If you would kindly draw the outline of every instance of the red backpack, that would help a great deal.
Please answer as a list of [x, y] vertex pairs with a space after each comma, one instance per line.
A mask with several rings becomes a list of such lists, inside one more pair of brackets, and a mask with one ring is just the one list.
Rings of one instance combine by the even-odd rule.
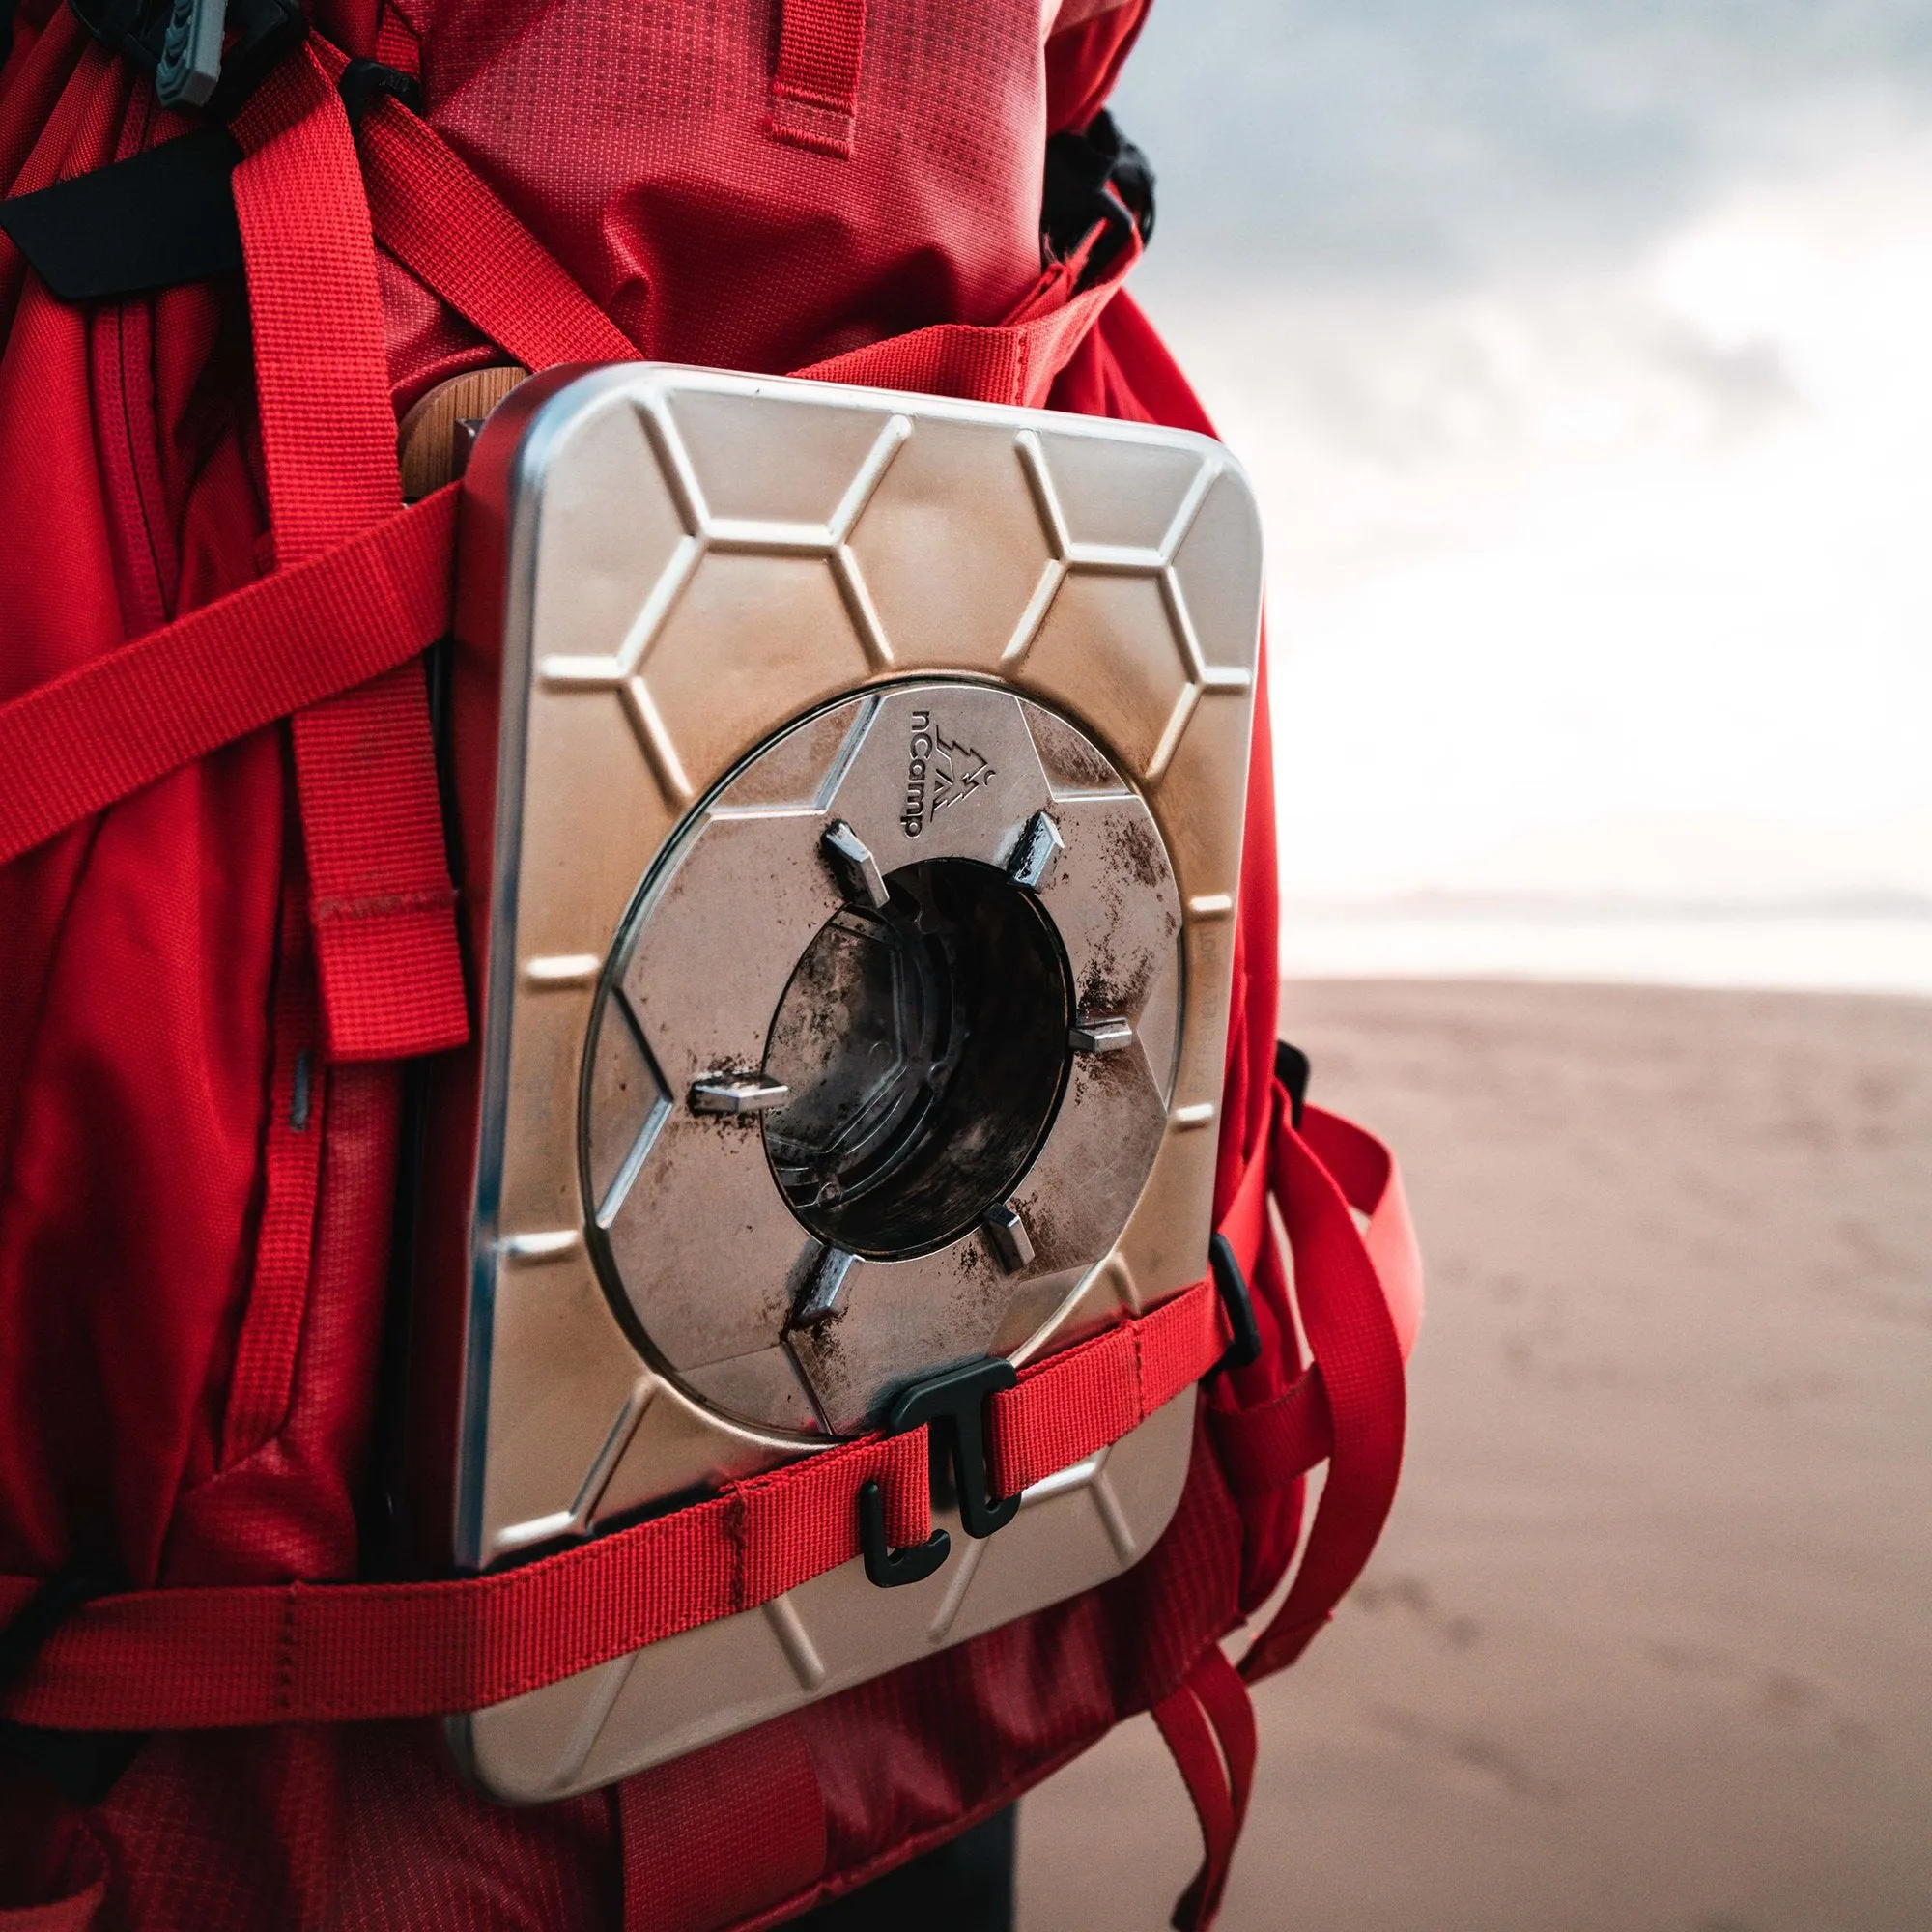
[[[1208, 430], [1187, 385], [1121, 285], [1143, 241], [1100, 107], [1140, 23], [1142, 0], [1065, 0], [1042, 42], [1038, 9], [828, 0], [663, 6], [430, 0], [235, 0], [213, 100], [163, 109], [147, 71], [183, 60], [156, 0], [17, 0], [0, 99], [0, 1927], [590, 1925], [690, 1931], [780, 1924], [990, 1817], [1134, 1712], [1153, 1712], [1197, 1805], [1208, 1855], [1175, 1922], [1212, 1922], [1255, 1769], [1248, 1683], [1295, 1660], [1367, 1561], [1395, 1491], [1420, 1271], [1390, 1156], [1360, 1129], [1301, 1101], [1305, 1065], [1276, 1047], [1274, 834], [1265, 709], [1257, 710], [1214, 1204], [1221, 1258], [1193, 1289], [1027, 1371], [994, 1408], [993, 1464], [1009, 1489], [1078, 1461], [1204, 1377], [1185, 1493], [1164, 1537], [1118, 1580], [582, 1798], [505, 1810], [465, 1788], [426, 1720], [525, 1692], [859, 1556], [857, 1525], [784, 1471], [558, 1553], [474, 1577], [372, 1575], [385, 1334], [410, 1070], [472, 1033], [425, 693], [425, 653], [452, 629], [459, 483], [403, 506], [397, 421], [440, 383], [480, 368], [661, 359]], [[1275, 1593], [1299, 1549], [1286, 1601], [1236, 1667], [1221, 1642]], [[1078, 218], [1042, 249], [1042, 166], [1055, 138], [1059, 187]], [[728, 1577], [698, 1577], [694, 1522], [735, 1551]], [[1303, 1477], [1328, 1464], [1304, 1535]]]

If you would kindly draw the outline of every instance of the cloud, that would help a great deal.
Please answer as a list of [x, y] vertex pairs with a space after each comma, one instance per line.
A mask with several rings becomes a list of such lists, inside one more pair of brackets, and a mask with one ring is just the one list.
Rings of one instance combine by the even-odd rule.
[[1932, 107], [1932, 13], [1917, 0], [1159, 0], [1115, 102], [1123, 124], [1152, 157], [1161, 188], [1161, 228], [1147, 272], [1151, 288], [1218, 280], [1450, 287], [1526, 272], [1544, 276], [1639, 251], [1740, 182], [1852, 149]]

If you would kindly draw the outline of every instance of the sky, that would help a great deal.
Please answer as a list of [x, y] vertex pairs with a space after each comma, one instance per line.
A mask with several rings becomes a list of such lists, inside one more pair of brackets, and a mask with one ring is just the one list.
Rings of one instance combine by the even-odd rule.
[[[1551, 970], [1640, 977], [1932, 988], [1932, 0], [1160, 0], [1114, 103], [1158, 176], [1158, 227], [1135, 286], [1256, 481], [1269, 531], [1270, 629], [1290, 924], [1310, 932], [1308, 967], [1480, 969], [1457, 924], [1487, 922], [1492, 951], [1549, 946], [1502, 928], [1560, 925]], [[1773, 958], [1750, 920], [1780, 922], [1786, 954]], [[1631, 923], [1659, 928], [1648, 969]], [[1414, 927], [1389, 953], [1391, 918]]]

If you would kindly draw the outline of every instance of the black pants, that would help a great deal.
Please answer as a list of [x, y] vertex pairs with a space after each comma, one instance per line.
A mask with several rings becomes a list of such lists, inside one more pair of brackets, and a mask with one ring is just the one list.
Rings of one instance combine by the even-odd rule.
[[1010, 1932], [1014, 1922], [1016, 1807], [1009, 1807], [958, 1837], [923, 1855], [858, 1891], [817, 1909], [792, 1922], [792, 1932]]

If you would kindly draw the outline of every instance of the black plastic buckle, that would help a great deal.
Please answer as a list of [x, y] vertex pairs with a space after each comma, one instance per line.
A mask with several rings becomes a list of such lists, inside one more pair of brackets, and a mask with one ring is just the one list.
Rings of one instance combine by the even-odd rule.
[[1233, 1336], [1228, 1349], [1204, 1379], [1209, 1379], [1226, 1370], [1245, 1368], [1258, 1360], [1263, 1350], [1250, 1287], [1230, 1241], [1218, 1232], [1210, 1238], [1210, 1271]]
[[[935, 1375], [903, 1390], [891, 1405], [883, 1429], [888, 1435], [900, 1435], [923, 1424], [929, 1429], [936, 1465], [942, 1452], [950, 1456], [962, 1529], [977, 1540], [988, 1537], [1011, 1521], [1019, 1507], [1019, 1496], [1001, 1498], [991, 1495], [983, 1406], [992, 1394], [1016, 1386], [1017, 1375], [1010, 1361], [992, 1357]], [[880, 1587], [895, 1587], [928, 1578], [945, 1561], [952, 1546], [949, 1532], [937, 1527], [923, 1544], [894, 1550], [887, 1542], [883, 1492], [876, 1480], [864, 1484], [859, 1494], [860, 1537], [868, 1579]]]
[[[225, 13], [218, 80], [205, 109], [215, 120], [225, 121], [238, 112], [270, 71], [305, 41], [310, 25], [298, 0], [229, 0]], [[175, 11], [174, 0], [67, 0], [71, 11], [94, 38], [151, 73], [157, 73], [166, 55], [168, 32]]]
[[1291, 1125], [1298, 1130], [1301, 1126], [1312, 1071], [1312, 1064], [1308, 1055], [1288, 1041], [1277, 1041], [1275, 1052], [1275, 1076], [1289, 1094], [1291, 1105]]
[[347, 63], [337, 84], [352, 129], [356, 128], [378, 96], [389, 96], [420, 118], [424, 104], [422, 90], [417, 77], [366, 57], [359, 57]]
[[[10, 1720], [0, 1720], [0, 1753], [41, 1772], [71, 1802], [85, 1806], [99, 1803], [140, 1749], [146, 1734], [51, 1729]], [[125, 1575], [112, 1563], [79, 1559], [49, 1576], [0, 1632], [0, 1687], [10, 1686], [25, 1676], [43, 1648], [66, 1619], [86, 1603], [127, 1588]]]
[[1046, 142], [1042, 192], [1041, 232], [1046, 248], [1058, 259], [1068, 258], [1098, 223], [1108, 230], [1096, 244], [1081, 281], [1083, 289], [1098, 280], [1137, 228], [1144, 243], [1151, 238], [1154, 221], [1154, 177], [1144, 153], [1121, 133], [1110, 113], [1102, 109], [1082, 131], [1065, 130]]

